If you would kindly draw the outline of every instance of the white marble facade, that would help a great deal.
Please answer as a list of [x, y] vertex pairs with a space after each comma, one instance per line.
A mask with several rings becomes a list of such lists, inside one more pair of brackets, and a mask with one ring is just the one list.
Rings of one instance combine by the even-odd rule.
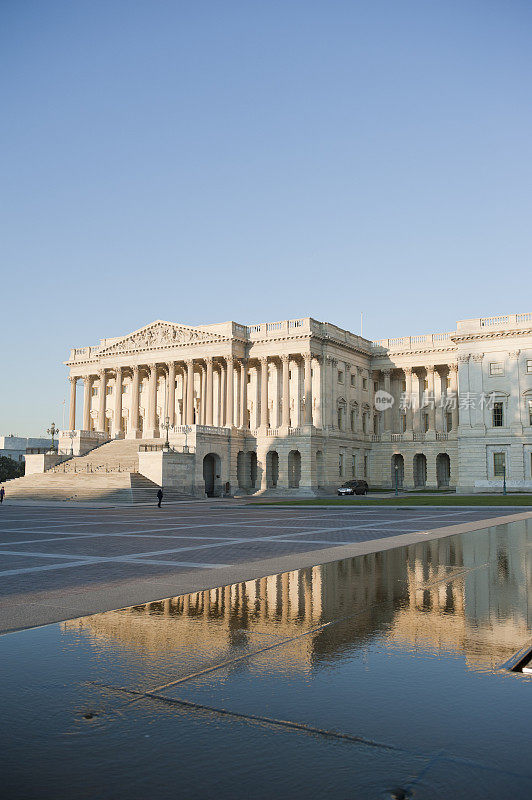
[[[102, 340], [98, 346], [73, 349], [67, 362], [71, 374], [70, 430], [105, 433], [108, 438], [162, 440], [168, 424], [170, 443], [193, 445], [198, 458], [214, 457], [217, 479], [235, 491], [331, 490], [350, 477], [366, 478], [371, 486], [457, 487], [459, 491], [500, 490], [504, 478], [509, 489], [532, 489], [532, 313], [460, 321], [453, 332], [371, 341], [343, 329], [310, 318], [245, 326], [233, 322], [193, 327], [158, 320], [127, 336]], [[78, 383], [83, 385], [83, 395], [76, 409]]]

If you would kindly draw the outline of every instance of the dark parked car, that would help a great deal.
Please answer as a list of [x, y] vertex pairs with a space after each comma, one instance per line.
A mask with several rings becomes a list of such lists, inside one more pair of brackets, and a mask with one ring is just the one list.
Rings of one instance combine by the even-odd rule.
[[364, 480], [350, 480], [345, 483], [340, 487], [338, 488], [337, 493], [339, 496], [352, 495], [366, 495], [368, 491], [368, 483]]

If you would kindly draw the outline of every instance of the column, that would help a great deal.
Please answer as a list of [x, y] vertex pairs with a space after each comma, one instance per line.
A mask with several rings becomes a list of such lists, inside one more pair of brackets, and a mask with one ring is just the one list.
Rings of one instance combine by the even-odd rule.
[[234, 426], [238, 428], [240, 427], [240, 416], [241, 408], [240, 410], [241, 390], [241, 373], [239, 361], [237, 359], [234, 364], [235, 369], [234, 372], [234, 385], [233, 389], [234, 401], [234, 409], [233, 414]]
[[331, 405], [329, 417], [330, 421], [330, 428], [333, 429], [337, 427], [337, 418], [336, 397], [338, 376], [337, 371], [337, 366], [338, 362], [337, 359], [329, 358], [331, 369]]
[[322, 411], [322, 399], [321, 374], [321, 357], [314, 356], [312, 363], [314, 364], [315, 373], [314, 386], [317, 387], [316, 396], [316, 405], [313, 423], [316, 428], [323, 428]]
[[435, 382], [434, 378], [435, 374], [434, 366], [427, 366], [427, 384], [428, 420], [428, 430], [429, 438], [435, 438]]
[[213, 359], [209, 357], [204, 360], [206, 360], [206, 418], [205, 423], [208, 427], [213, 425]]
[[412, 389], [412, 368], [409, 367], [404, 368], [405, 380], [405, 409], [406, 423], [405, 438], [409, 439], [413, 439], [413, 405], [414, 399]]
[[76, 395], [77, 377], [69, 376], [70, 386], [70, 394], [69, 417], [69, 430], [71, 431], [75, 430], [76, 418]]
[[260, 427], [260, 369], [259, 364], [255, 364], [255, 375], [254, 398], [254, 428], [257, 429]]
[[268, 361], [266, 357], [262, 357], [261, 360], [261, 397], [260, 420], [260, 427], [268, 427]]
[[522, 435], [522, 426], [521, 411], [522, 405], [520, 393], [519, 368], [519, 358], [520, 350], [508, 352], [508, 362], [509, 388], [510, 392], [508, 400], [508, 407], [507, 409], [508, 419], [504, 421], [505, 427], [511, 427], [513, 434]]
[[304, 355], [304, 395], [305, 399], [304, 416], [304, 424], [307, 426], [311, 426], [313, 421], [312, 408], [312, 387], [311, 354], [306, 352]]
[[106, 390], [106, 370], [100, 370], [98, 374], [99, 378], [99, 393], [98, 397], [99, 401], [98, 422], [98, 430], [105, 433], [105, 412]]
[[190, 425], [194, 424], [194, 364], [192, 358], [186, 361], [187, 367], [187, 383], [185, 424]]
[[128, 437], [133, 438], [137, 437], [139, 425], [139, 366], [135, 364], [132, 368], [131, 397], [130, 404], [130, 424], [128, 433]]
[[148, 392], [147, 425], [144, 435], [147, 438], [151, 438], [155, 437], [156, 429], [156, 405], [157, 383], [157, 366], [154, 364], [148, 366], [149, 371]]
[[[388, 433], [392, 433], [392, 407], [390, 404], [385, 410], [383, 416], [383, 432]], [[389, 369], [382, 370], [383, 378], [383, 385], [384, 391], [391, 395], [391, 370]]]
[[435, 428], [437, 432], [446, 432], [443, 405], [444, 383], [444, 378], [441, 370], [435, 369]]
[[363, 373], [361, 368], [357, 366], [357, 373], [356, 380], [357, 384], [356, 389], [356, 399], [358, 407], [357, 424], [357, 433], [362, 435], [363, 431], [363, 412], [364, 400], [363, 396], [362, 385]]
[[219, 391], [219, 412], [220, 426], [223, 427], [226, 423], [226, 412], [225, 403], [227, 388], [226, 390], [227, 378], [227, 372], [226, 365], [222, 362], [220, 362], [219, 367], [220, 374]]
[[206, 366], [200, 364], [200, 392], [198, 406], [198, 412], [196, 420], [197, 424], [205, 425], [206, 407]]
[[83, 380], [84, 384], [84, 393], [83, 416], [83, 430], [88, 431], [90, 428], [90, 414], [91, 396], [92, 380], [92, 376], [84, 376]]
[[225, 418], [227, 427], [233, 427], [234, 423], [234, 359], [232, 355], [226, 356], [226, 414]]
[[175, 424], [175, 395], [176, 373], [176, 366], [174, 361], [168, 363], [168, 380], [167, 389], [168, 393], [167, 402], [167, 415], [169, 418], [169, 424], [172, 428]]
[[289, 390], [290, 386], [289, 381], [289, 366], [290, 358], [288, 354], [284, 354], [281, 356], [282, 364], [282, 426], [286, 428], [290, 427], [290, 394]]
[[248, 427], [247, 424], [247, 382], [248, 376], [247, 363], [247, 359], [243, 358], [240, 363], [241, 367], [240, 402], [240, 427], [244, 429]]
[[181, 391], [181, 404], [180, 425], [187, 425], [186, 419], [187, 397], [187, 371], [186, 365], [181, 367], [182, 382]]
[[275, 428], [277, 429], [281, 427], [282, 423], [282, 365], [280, 361], [274, 361], [275, 377]]
[[484, 410], [482, 402], [483, 388], [483, 373], [482, 375], [484, 353], [475, 353], [471, 355], [471, 360], [469, 366], [469, 371], [470, 387], [472, 403], [470, 409], [471, 420], [473, 427], [484, 428]]
[[115, 438], [119, 436], [122, 430], [122, 367], [117, 367], [115, 371], [116, 375], [115, 380], [115, 403], [113, 419], [113, 434]]
[[413, 398], [415, 405], [413, 412], [413, 427], [415, 432], [423, 432], [422, 420], [421, 416], [422, 414], [421, 405], [423, 380], [420, 376], [418, 371], [412, 373], [414, 379], [413, 388]]
[[458, 386], [458, 364], [451, 364], [449, 367], [449, 386], [452, 397], [452, 405], [451, 409], [452, 423], [452, 432], [456, 433], [458, 428], [459, 420]]

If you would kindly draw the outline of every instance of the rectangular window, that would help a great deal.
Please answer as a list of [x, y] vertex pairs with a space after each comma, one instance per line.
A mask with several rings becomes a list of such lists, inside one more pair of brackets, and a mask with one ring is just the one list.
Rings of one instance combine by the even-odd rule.
[[338, 381], [339, 383], [343, 383], [344, 381], [344, 374], [342, 370], [338, 370]]
[[499, 376], [504, 374], [504, 368], [502, 362], [490, 362], [489, 367], [490, 375], [495, 376]]
[[356, 476], [356, 454], [353, 454], [352, 457], [352, 477], [355, 478]]
[[340, 452], [339, 457], [339, 477], [342, 477], [344, 473], [344, 454]]
[[423, 387], [424, 391], [427, 391], [429, 387], [428, 384], [428, 379], [424, 379], [423, 382]]
[[403, 433], [406, 432], [406, 414], [402, 414], [401, 421], [402, 426], [401, 428]]
[[448, 412], [446, 414], [446, 431], [449, 432], [452, 430], [452, 413]]
[[495, 402], [493, 406], [492, 421], [493, 427], [503, 427], [504, 420], [503, 415], [503, 402]]
[[364, 478], [367, 478], [368, 476], [368, 457], [366, 453], [364, 456]]
[[351, 412], [351, 431], [354, 432], [356, 428], [356, 412], [357, 411], [353, 410]]
[[353, 374], [351, 376], [351, 385], [352, 387], [356, 387], [356, 376], [357, 375]]
[[493, 455], [493, 471], [495, 477], [503, 477], [505, 473], [505, 452], [494, 452]]
[[406, 392], [406, 380], [403, 380], [401, 384], [401, 388], [403, 393]]
[[378, 425], [379, 419], [377, 414], [375, 414], [373, 418], [373, 432], [374, 434], [378, 434]]
[[526, 364], [526, 371], [528, 374], [532, 374], [532, 359], [527, 359]]
[[111, 386], [107, 386], [106, 389], [106, 395], [108, 396], [112, 395], [112, 388]]
[[376, 393], [379, 389], [379, 385], [378, 382], [374, 382], [373, 385], [374, 390]]
[[127, 394], [128, 388], [128, 386], [127, 385], [123, 385], [122, 388], [122, 394]]
[[367, 379], [368, 378], [364, 377], [362, 379], [362, 388], [363, 390], [367, 390]]
[[427, 432], [429, 428], [429, 416], [427, 412], [424, 412], [423, 417], [423, 426], [424, 432]]
[[530, 423], [528, 424], [532, 426], [532, 400], [529, 400], [528, 403], [529, 422]]
[[94, 386], [91, 390], [91, 396], [93, 397], [97, 397], [98, 395], [98, 389], [95, 387]]

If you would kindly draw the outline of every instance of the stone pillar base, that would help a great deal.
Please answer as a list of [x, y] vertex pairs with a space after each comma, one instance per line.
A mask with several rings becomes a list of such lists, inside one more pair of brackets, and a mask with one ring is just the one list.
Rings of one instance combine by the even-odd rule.
[[128, 431], [124, 438], [128, 440], [140, 438], [140, 432], [137, 430], [130, 430], [132, 431]]
[[150, 439], [155, 438], [159, 438], [159, 432], [158, 428], [146, 428], [143, 432], [143, 438]]

